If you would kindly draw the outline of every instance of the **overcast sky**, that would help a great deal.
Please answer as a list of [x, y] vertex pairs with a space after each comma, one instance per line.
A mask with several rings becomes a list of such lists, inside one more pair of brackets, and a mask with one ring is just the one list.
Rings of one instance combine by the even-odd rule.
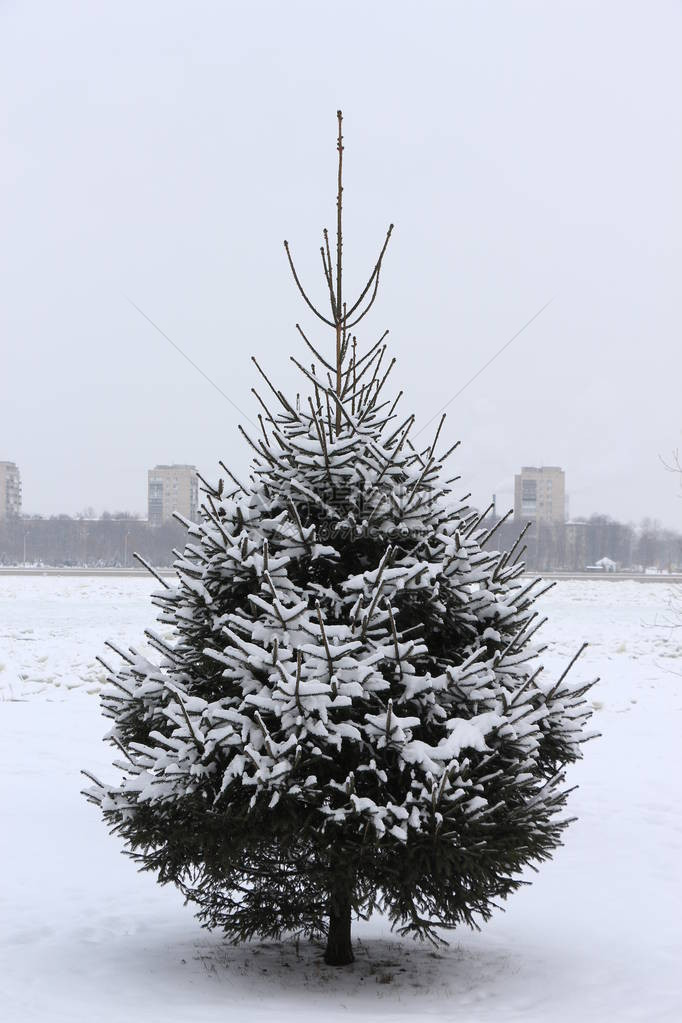
[[[512, 502], [513, 475], [523, 463], [563, 466], [572, 516], [600, 512], [636, 522], [646, 515], [682, 529], [682, 490], [659, 461], [682, 443], [680, 282], [682, 278], [682, 8], [679, 3], [348, 2], [149, 3], [0, 2], [1, 213], [0, 280], [0, 457], [20, 464], [27, 513], [77, 512], [84, 508], [146, 510], [146, 469], [158, 462], [191, 462], [215, 477], [218, 457], [243, 473], [249, 457], [236, 425], [255, 415], [253, 353], [288, 392], [300, 386], [288, 356], [302, 351], [294, 326], [299, 319], [331, 351], [332, 337], [317, 332], [289, 277], [281, 240], [288, 237], [305, 281], [322, 296], [318, 231], [334, 224], [336, 108], [345, 110], [347, 289], [368, 274], [389, 220], [396, 223], [376, 308], [363, 324], [366, 344], [390, 326], [396, 386], [423, 425], [551, 298], [553, 303], [448, 407], [447, 440], [463, 440], [454, 465], [480, 506], [495, 492], [502, 510]], [[225, 392], [243, 415], [205, 381], [127, 301], [138, 304]]]

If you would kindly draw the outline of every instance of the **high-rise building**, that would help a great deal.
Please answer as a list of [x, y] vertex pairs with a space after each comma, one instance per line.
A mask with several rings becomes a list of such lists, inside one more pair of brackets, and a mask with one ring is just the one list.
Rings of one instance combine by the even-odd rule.
[[191, 521], [197, 521], [198, 495], [198, 480], [195, 466], [189, 465], [158, 465], [148, 471], [148, 520], [150, 525], [159, 525], [171, 518], [175, 511]]
[[521, 519], [548, 522], [565, 522], [565, 474], [561, 468], [553, 466], [522, 467], [521, 472], [515, 476], [514, 499], [514, 513], [516, 518]]
[[0, 461], [0, 519], [15, 516], [20, 516], [22, 509], [22, 494], [20, 473], [18, 467], [14, 462], [6, 461]]

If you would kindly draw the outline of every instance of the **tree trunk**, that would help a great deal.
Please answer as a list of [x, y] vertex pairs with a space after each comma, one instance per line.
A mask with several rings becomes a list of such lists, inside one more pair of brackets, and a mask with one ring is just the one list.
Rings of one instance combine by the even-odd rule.
[[354, 961], [351, 939], [351, 904], [349, 895], [345, 892], [335, 892], [330, 905], [328, 940], [324, 958], [327, 965], [337, 966], [348, 965]]

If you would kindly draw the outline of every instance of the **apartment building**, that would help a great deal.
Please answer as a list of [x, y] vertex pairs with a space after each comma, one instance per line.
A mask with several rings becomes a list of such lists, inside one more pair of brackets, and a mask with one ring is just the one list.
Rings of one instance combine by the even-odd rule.
[[15, 516], [20, 516], [22, 511], [22, 494], [20, 473], [18, 467], [14, 462], [6, 461], [0, 461], [0, 519]]
[[565, 512], [566, 503], [565, 474], [561, 468], [554, 466], [532, 467], [522, 467], [520, 474], [515, 475], [514, 498], [514, 510], [515, 518], [543, 522], [564, 522], [566, 517]]
[[172, 465], [158, 465], [148, 471], [148, 520], [151, 525], [159, 525], [171, 518], [175, 511], [191, 521], [197, 521], [198, 499], [198, 481], [195, 465], [174, 464]]

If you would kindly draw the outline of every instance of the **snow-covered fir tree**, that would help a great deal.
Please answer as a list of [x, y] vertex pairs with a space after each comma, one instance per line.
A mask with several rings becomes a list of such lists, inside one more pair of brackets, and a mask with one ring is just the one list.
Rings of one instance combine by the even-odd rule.
[[440, 929], [487, 919], [495, 905], [520, 885], [523, 866], [550, 858], [566, 828], [564, 767], [581, 756], [588, 684], [544, 676], [534, 635], [543, 623], [533, 603], [543, 589], [540, 580], [522, 578], [522, 549], [496, 553], [483, 516], [455, 497], [438, 451], [442, 420], [426, 447], [411, 441], [414, 417], [398, 414], [398, 398], [388, 397], [385, 336], [362, 353], [353, 330], [376, 296], [390, 229], [369, 281], [356, 301], [345, 301], [342, 274], [342, 120], [339, 112], [337, 230], [334, 261], [326, 230], [321, 253], [331, 312], [321, 314], [304, 293], [286, 246], [295, 280], [315, 314], [333, 333], [332, 356], [300, 332], [315, 362], [299, 362], [306, 398], [287, 398], [260, 368], [272, 400], [260, 402], [258, 433], [244, 434], [254, 453], [249, 481], [205, 486], [205, 505], [176, 564], [177, 578], [154, 597], [165, 638], [151, 628], [145, 635], [153, 653], [119, 649], [102, 696], [122, 777], [115, 783], [93, 782], [87, 793], [142, 866], [178, 886], [208, 926], [222, 927], [232, 941], [293, 932], [327, 938], [325, 958], [330, 965], [352, 962], [351, 918], [383, 910], [400, 932], [437, 940]]

